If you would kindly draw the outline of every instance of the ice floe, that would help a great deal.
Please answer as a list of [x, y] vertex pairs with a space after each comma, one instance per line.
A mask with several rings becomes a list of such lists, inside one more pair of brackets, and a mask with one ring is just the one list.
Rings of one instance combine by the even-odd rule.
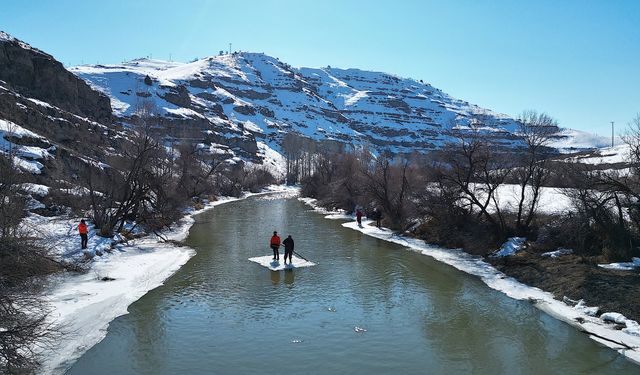
[[[315, 266], [316, 264], [312, 262], [302, 259], [294, 255], [292, 257], [292, 264], [284, 264], [284, 260], [279, 261], [277, 260], [273, 260], [272, 255], [266, 255], [268, 256], [254, 257], [247, 259], [252, 262], [256, 263], [273, 271], [277, 271], [284, 270], [301, 268]], [[285, 255], [281, 254], [283, 260]]]

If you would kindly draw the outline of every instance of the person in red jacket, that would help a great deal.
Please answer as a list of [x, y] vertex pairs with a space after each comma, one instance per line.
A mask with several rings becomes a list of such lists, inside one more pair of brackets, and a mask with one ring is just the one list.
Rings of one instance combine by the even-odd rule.
[[82, 219], [79, 224], [78, 227], [78, 231], [80, 235], [81, 239], [81, 246], [82, 250], [87, 248], [88, 238], [88, 228], [84, 219]]
[[281, 242], [281, 240], [276, 231], [274, 231], [270, 241], [270, 247], [272, 248], [273, 252], [273, 260], [279, 260], [279, 249]]

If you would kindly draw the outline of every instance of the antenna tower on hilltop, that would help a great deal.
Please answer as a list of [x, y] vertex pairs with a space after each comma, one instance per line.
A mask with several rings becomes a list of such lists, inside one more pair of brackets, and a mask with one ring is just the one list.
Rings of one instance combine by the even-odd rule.
[[611, 147], [615, 146], [614, 145], [614, 123], [615, 122], [611, 121], [612, 130], [611, 137]]

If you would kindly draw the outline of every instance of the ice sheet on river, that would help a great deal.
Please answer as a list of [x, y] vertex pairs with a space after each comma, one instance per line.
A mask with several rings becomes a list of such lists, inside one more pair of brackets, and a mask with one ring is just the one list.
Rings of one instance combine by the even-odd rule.
[[305, 267], [315, 266], [316, 264], [312, 262], [299, 258], [294, 255], [292, 257], [293, 266], [288, 264], [285, 266], [283, 258], [283, 255], [281, 255], [282, 259], [279, 261], [274, 261], [271, 254], [266, 256], [248, 258], [249, 261], [257, 263], [262, 266], [270, 269], [274, 271], [278, 271], [288, 269], [293, 269]]

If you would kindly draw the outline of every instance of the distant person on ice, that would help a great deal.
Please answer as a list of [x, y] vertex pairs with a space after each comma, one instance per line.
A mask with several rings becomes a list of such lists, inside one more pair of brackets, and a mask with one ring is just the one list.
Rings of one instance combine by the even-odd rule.
[[285, 266], [287, 263], [287, 257], [289, 257], [289, 263], [292, 264], [292, 254], [294, 250], [294, 242], [291, 235], [287, 235], [289, 236], [281, 243], [284, 245], [284, 260]]
[[272, 248], [273, 252], [273, 260], [279, 260], [279, 249], [281, 242], [281, 240], [276, 231], [274, 231], [270, 241], [270, 247]]
[[79, 224], [78, 227], [78, 231], [80, 235], [81, 239], [81, 249], [85, 249], [87, 248], [88, 238], [88, 228], [84, 219], [82, 219]]
[[356, 212], [356, 216], [357, 222], [359, 227], [362, 227], [362, 218], [363, 214], [361, 210], [359, 209], [357, 209]]

